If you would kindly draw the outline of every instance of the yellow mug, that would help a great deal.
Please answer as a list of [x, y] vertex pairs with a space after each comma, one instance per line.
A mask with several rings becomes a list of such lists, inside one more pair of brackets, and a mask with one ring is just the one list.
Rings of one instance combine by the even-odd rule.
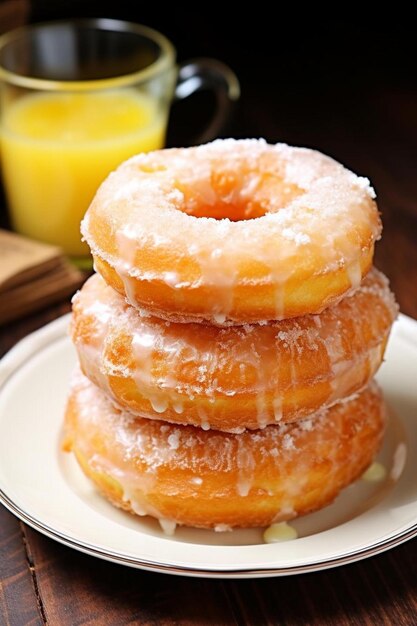
[[213, 118], [198, 141], [206, 141], [216, 136], [224, 123], [231, 103], [239, 98], [239, 83], [231, 70], [220, 62], [209, 59], [199, 59], [177, 67], [175, 48], [162, 34], [141, 25], [109, 19], [86, 19], [81, 20], [53, 22], [24, 27], [0, 37], [0, 63], [1, 157], [3, 177], [12, 227], [18, 232], [35, 239], [58, 245], [81, 266], [88, 255], [87, 245], [80, 240], [79, 224], [100, 183], [121, 162], [136, 153], [161, 148], [164, 144], [170, 106], [173, 100], [182, 99], [201, 89], [213, 89], [217, 98], [217, 108]]

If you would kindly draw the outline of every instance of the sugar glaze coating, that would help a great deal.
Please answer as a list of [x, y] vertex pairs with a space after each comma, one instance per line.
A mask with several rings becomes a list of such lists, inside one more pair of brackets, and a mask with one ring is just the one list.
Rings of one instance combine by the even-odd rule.
[[221, 530], [236, 527], [267, 526], [272, 523], [287, 520], [320, 508], [333, 500], [340, 490], [362, 474], [372, 461], [380, 445], [385, 426], [385, 405], [375, 382], [362, 392], [308, 419], [291, 424], [271, 425], [260, 431], [247, 431], [238, 435], [204, 430], [190, 426], [172, 425], [154, 420], [137, 418], [114, 407], [105, 394], [78, 372], [74, 378], [65, 417], [65, 448], [74, 452], [83, 470], [114, 504], [140, 515], [150, 515], [162, 520], [168, 531], [178, 524]]
[[125, 162], [102, 184], [83, 221], [82, 232], [93, 253], [96, 268], [110, 285], [125, 295], [133, 306], [169, 320], [237, 324], [283, 319], [319, 312], [359, 285], [362, 278], [371, 267], [375, 240], [380, 237], [381, 227], [373, 191], [366, 179], [357, 176], [332, 159], [316, 151], [279, 144], [270, 146], [264, 140], [236, 140], [228, 139], [193, 148], [164, 150], [139, 155]]
[[384, 275], [373, 269], [354, 294], [319, 314], [262, 325], [247, 325], [222, 328], [199, 324], [181, 324], [150, 317], [142, 317], [98, 275], [91, 277], [74, 299], [71, 332], [84, 373], [122, 407], [139, 416], [231, 432], [261, 428], [272, 423], [295, 421], [365, 387], [380, 365], [391, 326], [398, 310]]

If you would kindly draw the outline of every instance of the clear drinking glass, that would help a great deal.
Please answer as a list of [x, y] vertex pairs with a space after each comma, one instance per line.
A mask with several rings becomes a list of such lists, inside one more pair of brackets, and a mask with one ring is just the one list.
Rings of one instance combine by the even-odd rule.
[[206, 141], [217, 135], [224, 121], [231, 103], [239, 97], [239, 84], [233, 72], [218, 61], [202, 59], [177, 66], [175, 48], [162, 34], [141, 25], [109, 19], [88, 19], [37, 24], [19, 29], [0, 37], [0, 66], [1, 156], [3, 177], [12, 226], [17, 232], [42, 241], [58, 245], [80, 264], [89, 257], [87, 246], [80, 239], [79, 224], [100, 182], [121, 162], [135, 153], [163, 148], [170, 106], [174, 100], [182, 99], [201, 89], [213, 89], [217, 98], [217, 108], [213, 118], [198, 140]]

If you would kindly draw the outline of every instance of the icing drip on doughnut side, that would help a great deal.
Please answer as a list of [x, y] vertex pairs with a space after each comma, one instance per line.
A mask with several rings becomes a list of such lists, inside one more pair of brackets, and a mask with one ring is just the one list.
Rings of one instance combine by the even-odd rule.
[[355, 289], [360, 285], [362, 278], [362, 272], [361, 267], [359, 261], [355, 261], [348, 265], [347, 265], [346, 269], [352, 288]]
[[72, 319], [72, 333], [76, 344], [82, 345], [82, 355], [81, 362], [83, 370], [91, 379], [96, 381], [103, 388], [109, 391], [108, 379], [105, 372], [101, 367], [96, 366], [102, 359], [103, 346], [105, 345], [111, 323], [112, 313], [109, 307], [102, 302], [96, 299], [93, 293], [84, 291], [81, 297], [80, 291], [76, 293], [72, 300], [73, 308], [77, 308], [82, 297], [82, 305], [85, 317], [84, 320], [90, 318], [95, 322], [92, 326], [94, 330], [89, 332], [84, 329], [83, 319], [81, 317], [81, 328], [78, 328], [80, 335], [76, 338], [76, 333], [74, 317]]
[[203, 283], [210, 286], [216, 283], [218, 290], [216, 294], [216, 300], [211, 304], [214, 321], [220, 325], [224, 323], [233, 305], [234, 286], [237, 279], [237, 268], [231, 264], [224, 261], [222, 250], [219, 246], [210, 252], [205, 250], [198, 254], [198, 246], [193, 244], [192, 250], [196, 249], [196, 253]]
[[283, 416], [282, 405], [282, 397], [278, 396], [275, 396], [273, 401], [273, 405], [275, 422], [279, 422], [281, 421]]

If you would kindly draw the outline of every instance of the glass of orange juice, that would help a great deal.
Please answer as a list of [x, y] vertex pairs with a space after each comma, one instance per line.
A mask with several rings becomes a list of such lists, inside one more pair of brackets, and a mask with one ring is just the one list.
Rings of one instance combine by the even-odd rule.
[[2, 174], [13, 228], [18, 232], [35, 239], [58, 245], [80, 265], [90, 263], [87, 245], [81, 241], [79, 224], [100, 183], [121, 162], [134, 154], [163, 147], [171, 101], [183, 98], [200, 89], [213, 89], [217, 96], [218, 109], [201, 139], [207, 140], [215, 136], [220, 129], [230, 103], [239, 97], [239, 85], [233, 72], [221, 63], [208, 59], [198, 60], [176, 67], [174, 47], [163, 35], [149, 28], [131, 23], [105, 19], [88, 19], [37, 24], [19, 29], [0, 37], [0, 130]]

